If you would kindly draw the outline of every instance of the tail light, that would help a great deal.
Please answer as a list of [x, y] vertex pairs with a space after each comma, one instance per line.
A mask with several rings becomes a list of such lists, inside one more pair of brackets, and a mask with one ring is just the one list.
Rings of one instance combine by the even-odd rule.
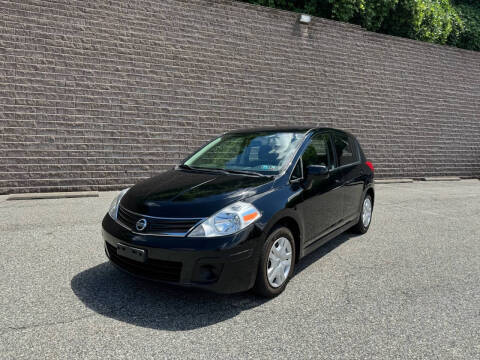
[[370, 161], [366, 161], [365, 163], [372, 171], [373, 173], [374, 171], [374, 167], [372, 163]]

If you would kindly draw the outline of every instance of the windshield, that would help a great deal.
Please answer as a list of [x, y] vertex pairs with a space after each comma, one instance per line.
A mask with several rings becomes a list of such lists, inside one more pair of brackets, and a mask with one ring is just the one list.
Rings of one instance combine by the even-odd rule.
[[213, 141], [200, 150], [189, 158], [184, 164], [193, 168], [218, 169], [237, 171], [248, 171], [260, 173], [266, 175], [271, 175], [280, 173], [288, 164], [306, 134], [303, 132], [264, 132], [238, 133], [227, 134]]

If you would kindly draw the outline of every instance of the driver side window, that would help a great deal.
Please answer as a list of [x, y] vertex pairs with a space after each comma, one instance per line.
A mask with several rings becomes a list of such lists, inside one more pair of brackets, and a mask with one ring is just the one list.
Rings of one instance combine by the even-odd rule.
[[322, 133], [314, 136], [302, 156], [303, 166], [304, 171], [309, 165], [319, 165], [326, 166], [329, 170], [333, 169], [333, 153], [330, 144], [330, 139], [329, 134]]

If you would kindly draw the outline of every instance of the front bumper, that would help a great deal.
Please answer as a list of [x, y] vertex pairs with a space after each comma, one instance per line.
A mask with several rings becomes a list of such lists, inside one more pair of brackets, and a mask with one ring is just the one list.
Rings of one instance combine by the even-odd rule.
[[[232, 293], [244, 291], [253, 287], [257, 271], [260, 251], [265, 235], [253, 225], [239, 233], [231, 236], [216, 238], [195, 238], [154, 236], [134, 234], [118, 224], [107, 213], [102, 224], [102, 234], [105, 241], [105, 251], [111, 262], [123, 270], [143, 278], [184, 286], [197, 287], [220, 293]], [[117, 255], [117, 247], [119, 243], [147, 251], [147, 260], [143, 263]]]

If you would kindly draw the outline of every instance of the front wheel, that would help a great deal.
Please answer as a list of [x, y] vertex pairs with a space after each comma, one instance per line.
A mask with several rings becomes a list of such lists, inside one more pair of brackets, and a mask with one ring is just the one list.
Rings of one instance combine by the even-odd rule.
[[295, 244], [293, 236], [289, 229], [285, 227], [278, 227], [271, 232], [266, 241], [263, 247], [254, 290], [259, 295], [267, 297], [274, 297], [280, 294], [285, 288], [293, 273], [295, 260]]
[[353, 231], [360, 234], [363, 234], [367, 232], [369, 228], [371, 221], [373, 209], [373, 204], [371, 196], [368, 194], [363, 198], [362, 208], [359, 220], [357, 224], [352, 228]]

